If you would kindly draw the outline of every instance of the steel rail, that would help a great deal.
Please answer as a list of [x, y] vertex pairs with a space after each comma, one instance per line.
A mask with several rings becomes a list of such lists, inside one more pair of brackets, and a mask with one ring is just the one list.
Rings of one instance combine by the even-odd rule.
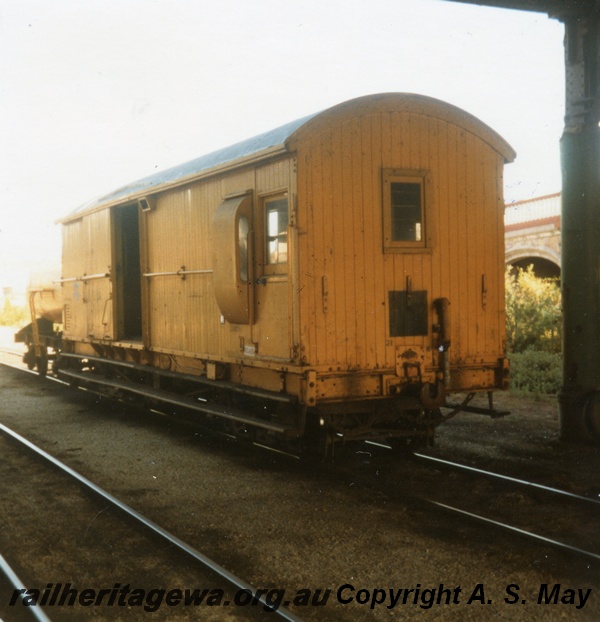
[[3, 353], [13, 355], [22, 358], [24, 351], [22, 350], [13, 349], [2, 346], [0, 346], [0, 353]]
[[[5, 361], [0, 361], [0, 366], [4, 366], [39, 377], [40, 377], [39, 373], [35, 370], [31, 370], [23, 366], [16, 365]], [[69, 386], [69, 383], [62, 380], [52, 375], [43, 376], [43, 380], [49, 380], [58, 383], [62, 385]], [[0, 353], [18, 356], [18, 357], [22, 359], [23, 353], [13, 351], [0, 347]], [[79, 387], [84, 391], [88, 391], [88, 389]]]
[[436, 501], [428, 499], [422, 499], [426, 502], [451, 512], [457, 513], [495, 527], [499, 527], [506, 530], [517, 534], [567, 551], [573, 553], [594, 559], [596, 561], [600, 561], [600, 555], [544, 536], [492, 519]]
[[537, 483], [477, 468], [428, 455], [412, 452], [414, 457], [439, 463], [445, 466], [500, 480], [513, 483], [546, 492], [567, 497], [571, 499], [593, 504], [600, 505], [600, 501], [592, 498], [583, 496], [578, 494]]
[[[12, 438], [65, 473], [73, 478], [106, 501], [146, 527], [152, 532], [171, 543], [184, 553], [194, 559], [238, 589], [248, 591], [255, 596], [258, 590], [179, 538], [156, 523], [109, 493], [22, 436], [0, 423], [0, 431]], [[263, 594], [257, 600], [265, 607], [269, 614], [290, 622], [302, 622], [302, 620], [287, 609], [283, 607], [274, 610], [267, 602]]]
[[[578, 555], [600, 562], [600, 554], [545, 536], [463, 509], [438, 501], [421, 496], [419, 496], [420, 501], [443, 509], [449, 512], [465, 516], [478, 522], [507, 531], [514, 534]], [[504, 475], [439, 458], [414, 452], [411, 456], [421, 459], [432, 461], [457, 470], [462, 470], [472, 474], [486, 477], [504, 482], [515, 483], [548, 493], [559, 495], [573, 500], [596, 504], [600, 504], [596, 500], [581, 496], [570, 492]]]
[[[0, 553], [0, 570], [6, 577], [15, 590], [20, 591], [19, 597], [22, 601], [25, 598], [26, 594], [25, 595], [26, 588], [23, 582], [19, 578], [4, 557]], [[36, 605], [35, 605], [27, 607], [27, 613], [28, 613], [39, 622], [51, 622], [50, 618]]]

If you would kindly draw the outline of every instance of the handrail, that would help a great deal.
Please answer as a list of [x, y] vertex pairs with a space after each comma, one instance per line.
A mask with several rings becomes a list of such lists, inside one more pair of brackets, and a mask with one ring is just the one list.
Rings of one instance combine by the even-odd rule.
[[[193, 270], [187, 270], [183, 267], [176, 271], [155, 272], [143, 273], [142, 276], [146, 278], [164, 276], [176, 276], [185, 277], [186, 275], [201, 274], [213, 274], [213, 269]], [[84, 282], [106, 278], [110, 278], [112, 274], [108, 273], [101, 273], [90, 275], [86, 275], [74, 277], [64, 278], [53, 281], [54, 283]]]
[[186, 270], [183, 265], [182, 268], [176, 271], [154, 272], [147, 273], [143, 273], [142, 276], [148, 278], [152, 277], [169, 276], [179, 276], [183, 278], [187, 275], [196, 274], [213, 274], [213, 269], [195, 270]]
[[110, 273], [97, 273], [99, 274], [88, 275], [84, 275], [80, 277], [71, 277], [57, 280], [52, 282], [56, 283], [79, 282], [84, 282], [92, 280], [100, 279], [105, 278], [110, 278]]

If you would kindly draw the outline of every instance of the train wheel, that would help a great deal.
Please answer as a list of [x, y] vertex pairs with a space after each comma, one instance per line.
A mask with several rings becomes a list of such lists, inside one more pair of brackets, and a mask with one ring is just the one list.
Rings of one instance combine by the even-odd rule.
[[39, 357], [35, 358], [37, 370], [39, 375], [43, 377], [47, 375], [48, 366], [48, 362], [47, 353], [45, 352]]
[[309, 458], [314, 459], [324, 459], [333, 457], [333, 451], [335, 438], [333, 434], [322, 422], [322, 420], [317, 412], [307, 413], [305, 433], [303, 439], [304, 449], [303, 453]]
[[33, 370], [35, 368], [36, 364], [35, 349], [31, 346], [29, 346], [27, 352], [23, 356], [22, 360], [29, 370]]

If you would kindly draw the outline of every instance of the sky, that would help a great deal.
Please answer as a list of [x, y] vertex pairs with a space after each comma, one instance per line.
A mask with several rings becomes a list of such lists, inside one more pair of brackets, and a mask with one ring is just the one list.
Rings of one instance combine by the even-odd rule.
[[54, 222], [80, 205], [133, 181], [358, 96], [381, 92], [414, 92], [445, 100], [474, 114], [502, 135], [517, 152], [517, 160], [505, 168], [505, 200], [520, 200], [560, 191], [559, 139], [563, 129], [564, 101], [563, 25], [543, 14], [475, 6], [438, 0], [54, 0], [0, 0], [0, 286], [23, 290], [31, 273], [60, 265], [60, 226]]

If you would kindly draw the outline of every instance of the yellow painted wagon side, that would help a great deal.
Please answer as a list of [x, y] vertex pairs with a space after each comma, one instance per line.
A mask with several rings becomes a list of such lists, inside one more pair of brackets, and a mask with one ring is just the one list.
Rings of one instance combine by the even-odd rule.
[[[351, 102], [330, 110], [298, 130], [289, 143], [298, 160], [298, 205], [301, 330], [304, 361], [316, 370], [321, 381], [320, 400], [339, 399], [353, 392], [358, 396], [395, 394], [417, 374], [421, 381], [436, 382], [443, 373], [441, 358], [448, 356], [447, 390], [501, 389], [504, 381], [505, 329], [503, 263], [503, 164], [515, 157], [511, 149], [498, 135], [465, 112], [425, 97], [389, 95]], [[394, 240], [390, 198], [392, 187], [417, 188], [420, 194], [419, 234], [405, 240]], [[444, 338], [446, 352], [442, 353], [441, 321], [436, 301], [447, 300], [446, 319], [452, 330]], [[419, 326], [397, 327], [394, 317], [411, 317]]]
[[113, 319], [113, 285], [111, 280], [113, 259], [111, 252], [113, 235], [109, 210], [101, 210], [71, 221], [63, 230], [62, 287], [64, 333], [74, 340], [89, 341], [95, 339], [115, 339], [115, 330]]

